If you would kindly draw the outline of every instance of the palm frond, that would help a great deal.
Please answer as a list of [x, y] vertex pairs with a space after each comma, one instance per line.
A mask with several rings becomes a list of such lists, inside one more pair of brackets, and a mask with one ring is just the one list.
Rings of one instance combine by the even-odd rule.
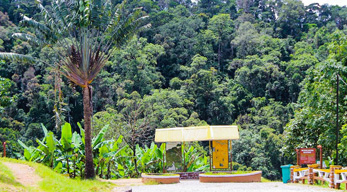
[[[129, 12], [128, 8], [125, 0], [118, 4], [111, 0], [90, 1], [68, 0], [60, 0], [52, 1], [50, 7], [43, 7], [41, 0], [36, 1], [43, 17], [43, 23], [38, 22], [31, 18], [23, 16], [22, 25], [31, 27], [37, 31], [34, 36], [29, 34], [17, 33], [12, 36], [40, 45], [47, 43], [55, 43], [59, 46], [64, 48], [66, 52], [62, 53], [56, 50], [60, 60], [59, 66], [63, 75], [76, 84], [83, 87], [91, 83], [102, 69], [112, 53], [113, 48], [119, 47], [132, 38], [140, 29], [150, 27], [147, 21], [148, 16], [143, 16], [142, 8], [137, 8]], [[13, 60], [33, 61], [33, 57], [12, 53], [0, 53], [0, 58], [4, 58]], [[82, 6], [81, 2], [86, 4]], [[84, 10], [80, 10], [84, 6]]]
[[6, 60], [17, 61], [25, 62], [30, 63], [32, 63], [36, 60], [33, 57], [26, 55], [14, 53], [0, 52], [0, 59]]
[[41, 46], [45, 44], [45, 42], [41, 40], [34, 36], [28, 34], [22, 33], [15, 33], [11, 36], [19, 39], [20, 39], [24, 41], [28, 41], [29, 43], [33, 43], [33, 44]]
[[39, 30], [39, 31], [47, 36], [50, 36], [51, 35], [51, 31], [47, 26], [32, 19], [26, 16], [21, 14], [23, 16], [23, 20], [20, 21], [20, 24], [24, 26], [33, 27], [35, 29]]
[[124, 18], [119, 18], [120, 21], [119, 21], [113, 29], [113, 33], [111, 39], [114, 43], [115, 45], [119, 47], [129, 40], [144, 26], [148, 27], [151, 25], [146, 25], [146, 21], [148, 17], [149, 16], [142, 16], [142, 11], [139, 9], [135, 9], [135, 11]]
[[[56, 25], [58, 29], [59, 28], [64, 31], [63, 29], [69, 27], [69, 18], [71, 18], [72, 12], [69, 8], [66, 3], [62, 2], [54, 2], [58, 4], [57, 5], [53, 5], [52, 10], [52, 15], [51, 17], [54, 22], [54, 25]], [[70, 6], [72, 5], [70, 4], [69, 4]]]

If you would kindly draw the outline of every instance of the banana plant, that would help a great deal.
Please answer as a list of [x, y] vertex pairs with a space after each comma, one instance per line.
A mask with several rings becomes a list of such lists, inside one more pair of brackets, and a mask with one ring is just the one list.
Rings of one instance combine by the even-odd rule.
[[[156, 173], [161, 172], [164, 165], [165, 145], [159, 147], [155, 144], [151, 143], [150, 147], [144, 146], [143, 148], [136, 144], [136, 157], [133, 156], [133, 152], [131, 148], [123, 142], [123, 135], [116, 140], [105, 140], [104, 135], [109, 127], [106, 125], [92, 141], [93, 150], [94, 156], [93, 160], [96, 166], [96, 173], [102, 178], [110, 179], [111, 178], [138, 177], [137, 170], [143, 173]], [[72, 131], [70, 124], [66, 123], [61, 127], [61, 136], [60, 140], [56, 139], [53, 133], [49, 131], [42, 125], [44, 136], [43, 140], [36, 140], [39, 145], [37, 148], [31, 146], [27, 146], [20, 141], [18, 141], [24, 149], [24, 154], [23, 158], [29, 161], [33, 161], [42, 163], [60, 173], [66, 174], [73, 178], [78, 176], [83, 178], [85, 174], [85, 162], [86, 162], [84, 150], [84, 131], [78, 123], [80, 130], [80, 134]], [[204, 170], [208, 164], [208, 158], [192, 146], [184, 152], [184, 157], [187, 161], [185, 165], [185, 171], [189, 171]], [[134, 161], [135, 157], [138, 163], [136, 169]]]
[[206, 170], [208, 167], [208, 158], [202, 153], [197, 150], [194, 146], [191, 146], [187, 149], [189, 150], [184, 150], [184, 153], [182, 154], [182, 158], [185, 160], [183, 164], [183, 172], [187, 172], [200, 171]]
[[100, 131], [95, 138], [92, 139], [92, 147], [94, 152], [98, 151], [96, 150], [98, 149], [106, 143], [102, 143], [106, 140], [104, 140], [104, 136], [106, 133], [109, 127], [109, 125], [105, 125]]
[[119, 178], [125, 177], [129, 177], [134, 178], [132, 177], [137, 177], [137, 172], [135, 168], [135, 164], [133, 160], [133, 152], [129, 146], [130, 145], [126, 145], [120, 150], [119, 151], [117, 156], [114, 156], [114, 161], [117, 173], [116, 171], [115, 174], [118, 179]]
[[107, 177], [105, 178], [110, 178], [111, 171], [111, 167], [117, 168], [115, 170], [115, 172], [119, 172], [120, 175], [124, 177], [124, 168], [122, 165], [118, 165], [117, 162], [119, 159], [120, 158], [124, 159], [128, 158], [129, 160], [128, 154], [126, 154], [127, 149], [129, 152], [130, 150], [128, 146], [128, 145], [121, 147], [121, 145], [123, 142], [123, 137], [121, 134], [116, 141], [117, 142], [113, 142], [110, 147], [112, 146], [111, 151], [105, 155], [106, 158], [110, 158], [110, 159], [107, 165]]
[[80, 124], [78, 124], [80, 128], [81, 134], [81, 135], [76, 132], [72, 133], [71, 126], [69, 123], [65, 123], [62, 127], [60, 143], [60, 145], [58, 145], [59, 151], [58, 149], [59, 156], [60, 157], [56, 160], [61, 162], [64, 166], [63, 165], [63, 169], [66, 169], [66, 173], [69, 174], [70, 177], [75, 178], [79, 172], [81, 177], [83, 177], [83, 170], [84, 163], [80, 163], [85, 160], [84, 147], [83, 138], [84, 134], [83, 130], [80, 126]]
[[141, 173], [142, 172], [146, 173], [150, 172], [153, 173], [157, 173], [161, 171], [163, 167], [163, 160], [162, 162], [164, 151], [165, 153], [165, 148], [163, 147], [157, 148], [159, 147], [152, 142], [150, 147], [149, 149], [146, 145], [145, 148], [140, 148], [138, 144], [136, 147], [136, 157], [139, 163], [138, 171], [139, 169]]
[[74, 149], [72, 143], [72, 134], [71, 125], [68, 123], [66, 123], [62, 126], [61, 131], [61, 138], [58, 146], [56, 147], [60, 150], [58, 152], [60, 157], [56, 160], [61, 162], [67, 170], [67, 174], [71, 175], [70, 174], [70, 164], [72, 164], [69, 160], [73, 157], [73, 153], [72, 153]]
[[28, 161], [34, 161], [34, 162], [40, 157], [39, 154], [40, 156], [38, 149], [32, 146], [28, 146], [24, 144], [24, 143], [19, 140], [18, 139], [18, 143], [24, 148], [23, 160], [24, 159]]
[[55, 137], [54, 136], [53, 132], [49, 132], [46, 136], [43, 141], [38, 140], [38, 139], [36, 140], [39, 145], [37, 148], [37, 150], [41, 152], [42, 157], [43, 157], [41, 161], [45, 164], [53, 168], [54, 157], [54, 153], [56, 149], [57, 141]]
[[85, 158], [84, 151], [84, 147], [82, 148], [83, 145], [81, 136], [76, 132], [74, 132], [72, 136], [71, 143], [72, 141], [73, 154], [71, 160], [72, 158], [73, 166], [72, 164], [73, 171], [72, 178], [75, 178], [77, 174], [78, 170], [79, 170], [81, 177], [83, 177], [83, 163], [81, 163], [84, 159]]
[[[44, 162], [42, 163], [47, 164], [52, 167], [53, 167], [53, 155], [55, 148], [55, 140], [54, 136], [52, 132], [48, 132], [46, 128], [42, 123], [41, 126], [44, 133], [44, 137], [42, 141], [41, 141], [37, 139], [36, 141], [39, 145], [36, 149], [32, 146], [29, 147], [19, 140], [18, 141], [20, 145], [24, 148], [24, 157], [27, 161]], [[46, 143], [46, 144], [43, 143], [47, 142]]]
[[[123, 136], [119, 136], [119, 138], [115, 141], [113, 140], [109, 140], [99, 143], [103, 145], [98, 149], [99, 151], [98, 160], [99, 164], [98, 164], [96, 173], [98, 174], [100, 169], [100, 172], [99, 177], [103, 178], [103, 172], [107, 173], [105, 175], [106, 179], [112, 178], [111, 177], [112, 172], [119, 172], [121, 178], [125, 176], [124, 169], [122, 165], [117, 163], [120, 157], [121, 158], [123, 159], [130, 158], [126, 152], [126, 150], [129, 150], [128, 146], [126, 145], [122, 147], [120, 145], [122, 144], [123, 140]], [[115, 175], [117, 174], [112, 174]]]

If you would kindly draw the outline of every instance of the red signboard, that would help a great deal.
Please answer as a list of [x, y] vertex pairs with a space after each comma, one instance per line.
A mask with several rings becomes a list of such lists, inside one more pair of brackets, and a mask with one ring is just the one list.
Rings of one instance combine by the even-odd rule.
[[300, 151], [300, 164], [315, 164], [316, 162], [316, 149], [314, 148], [301, 148]]

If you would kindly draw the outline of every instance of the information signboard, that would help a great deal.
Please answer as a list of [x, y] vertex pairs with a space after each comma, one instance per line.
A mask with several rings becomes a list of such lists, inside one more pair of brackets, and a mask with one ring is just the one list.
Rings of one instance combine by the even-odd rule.
[[229, 156], [228, 149], [228, 140], [214, 140], [212, 143], [213, 150], [212, 159], [212, 165], [213, 169], [225, 169], [229, 168], [228, 161], [229, 163], [228, 154]]
[[314, 148], [301, 148], [300, 151], [300, 164], [315, 164], [316, 162], [316, 149]]

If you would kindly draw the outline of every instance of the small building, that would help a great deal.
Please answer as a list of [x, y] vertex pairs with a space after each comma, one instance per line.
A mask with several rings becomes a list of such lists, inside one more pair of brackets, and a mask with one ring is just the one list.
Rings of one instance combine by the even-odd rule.
[[238, 126], [234, 125], [228, 126], [225, 125], [221, 126], [208, 126], [186, 127], [166, 128], [160, 129], [156, 129], [155, 136], [155, 142], [164, 143], [182, 142], [182, 148], [184, 148], [184, 142], [201, 141], [209, 141], [210, 166], [210, 170], [232, 170], [232, 157], [231, 153], [232, 145], [231, 140], [239, 139], [239, 135]]

